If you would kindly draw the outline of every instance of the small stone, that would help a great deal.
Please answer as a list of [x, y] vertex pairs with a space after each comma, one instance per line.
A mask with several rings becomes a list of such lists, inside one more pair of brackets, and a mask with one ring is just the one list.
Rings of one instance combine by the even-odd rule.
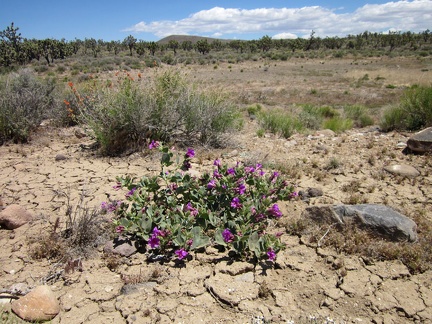
[[80, 129], [76, 129], [74, 133], [76, 137], [80, 139], [83, 138], [87, 136], [85, 132]]
[[109, 253], [118, 254], [122, 256], [128, 257], [137, 252], [137, 248], [135, 246], [134, 242], [126, 238], [121, 237], [117, 237], [113, 241], [109, 241], [105, 244], [104, 249], [104, 253]]
[[413, 167], [408, 165], [392, 165], [384, 167], [384, 170], [390, 173], [400, 175], [405, 177], [414, 178], [420, 175], [420, 172]]
[[60, 309], [59, 303], [56, 298], [54, 294], [48, 286], [38, 286], [33, 290], [29, 293], [23, 297], [17, 300], [13, 301], [11, 307], [13, 312], [21, 318], [28, 321], [37, 322], [51, 320], [59, 313]]
[[55, 158], [55, 161], [58, 161], [67, 160], [67, 157], [65, 155], [61, 154], [57, 154]]
[[8, 229], [15, 229], [33, 220], [33, 215], [24, 208], [18, 205], [14, 204], [8, 206], [0, 212], [0, 225]]

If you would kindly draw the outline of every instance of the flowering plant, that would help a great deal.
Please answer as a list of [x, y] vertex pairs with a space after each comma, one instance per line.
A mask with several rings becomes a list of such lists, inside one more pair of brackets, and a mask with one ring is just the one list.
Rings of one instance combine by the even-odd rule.
[[214, 170], [199, 177], [193, 177], [187, 171], [191, 166], [191, 160], [195, 154], [194, 149], [188, 149], [180, 164], [178, 156], [174, 167], [173, 152], [161, 143], [152, 141], [149, 149], [157, 149], [162, 153], [160, 174], [152, 177], [143, 177], [139, 180], [126, 176], [117, 178], [116, 189], [125, 188], [127, 192], [123, 202], [102, 203], [106, 211], [113, 211], [117, 216], [114, 221], [116, 228], [116, 232], [137, 237], [143, 240], [149, 249], [164, 254], [174, 253], [180, 259], [188, 258], [189, 252], [211, 245], [233, 249], [240, 257], [275, 260], [277, 252], [284, 248], [278, 236], [265, 232], [272, 221], [283, 216], [276, 201], [294, 198], [293, 187], [276, 172], [266, 172], [261, 165], [247, 166], [240, 162], [230, 168], [218, 159], [214, 161]]

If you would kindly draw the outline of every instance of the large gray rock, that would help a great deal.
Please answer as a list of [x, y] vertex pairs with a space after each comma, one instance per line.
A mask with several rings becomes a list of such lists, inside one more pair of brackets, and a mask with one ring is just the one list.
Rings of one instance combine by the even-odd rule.
[[432, 152], [432, 127], [429, 127], [415, 134], [408, 139], [407, 143], [407, 147], [412, 151], [418, 153], [423, 153]]
[[417, 226], [415, 222], [403, 215], [387, 206], [374, 204], [361, 204], [357, 205], [345, 205], [323, 206], [312, 206], [307, 208], [304, 215], [316, 222], [329, 224], [338, 223], [342, 225], [353, 222], [364, 228], [368, 229], [393, 241], [410, 241], [412, 242], [417, 240], [417, 234], [416, 232]]

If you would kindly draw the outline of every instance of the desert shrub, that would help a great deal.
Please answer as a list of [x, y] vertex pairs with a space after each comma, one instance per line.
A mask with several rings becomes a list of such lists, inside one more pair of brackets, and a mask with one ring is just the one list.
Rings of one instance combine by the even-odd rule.
[[65, 66], [61, 65], [60, 65], [56, 68], [56, 72], [62, 74], [60, 73], [64, 73], [67, 69]]
[[249, 116], [255, 116], [262, 110], [262, 106], [259, 104], [253, 104], [255, 105], [250, 105], [252, 106], [247, 107], [247, 111]]
[[39, 73], [43, 73], [48, 71], [49, 69], [47, 65], [39, 65], [34, 67], [35, 72]]
[[330, 118], [339, 116], [339, 112], [335, 109], [329, 106], [316, 106], [307, 104], [302, 106], [302, 111], [298, 115], [298, 119], [301, 124], [306, 128], [314, 130], [320, 129], [322, 127], [324, 120]]
[[281, 218], [282, 214], [276, 202], [280, 200], [288, 200], [294, 196], [292, 187], [276, 172], [265, 172], [260, 164], [248, 166], [238, 162], [232, 169], [215, 159], [213, 172], [204, 174], [200, 177], [192, 177], [187, 171], [191, 166], [191, 160], [196, 153], [190, 147], [179, 164], [179, 156], [175, 160], [174, 153], [157, 141], [150, 144], [151, 149], [157, 148], [161, 154], [161, 170], [159, 175], [151, 177], [144, 176], [139, 181], [128, 176], [117, 178], [118, 182], [116, 189], [124, 188], [127, 192], [125, 201], [116, 201], [104, 202], [102, 206], [104, 210], [114, 212], [115, 216], [113, 222], [116, 226], [116, 232], [137, 238], [142, 241], [152, 255], [176, 256], [181, 260], [187, 258], [190, 252], [199, 250], [211, 244], [221, 249], [230, 249], [238, 256], [244, 259], [252, 258], [274, 260], [277, 252], [283, 248], [278, 235], [269, 233], [268, 228], [274, 220]]
[[213, 145], [220, 145], [225, 133], [239, 126], [240, 115], [222, 92], [215, 90], [199, 90], [194, 85], [188, 84], [180, 74], [168, 71], [157, 75], [155, 79], [148, 84], [141, 84], [133, 80], [129, 75], [121, 76], [117, 87], [97, 87], [91, 95], [85, 97], [81, 96], [79, 91], [72, 85], [72, 90], [75, 95], [74, 103], [78, 105], [79, 115], [79, 121], [90, 128], [101, 149], [101, 153], [107, 155], [116, 155], [129, 151], [133, 151], [141, 147], [149, 138], [168, 141], [174, 138], [178, 141], [186, 143], [197, 143]]
[[362, 127], [369, 126], [374, 124], [374, 121], [372, 117], [368, 115], [368, 111], [366, 107], [359, 105], [349, 105], [344, 107], [344, 113], [346, 117], [353, 120], [356, 127]]
[[324, 129], [329, 129], [335, 132], [342, 132], [352, 128], [353, 124], [353, 122], [351, 119], [347, 119], [339, 117], [334, 117], [324, 121], [323, 126]]
[[386, 131], [395, 130], [412, 130], [410, 131], [418, 130], [424, 127], [432, 126], [432, 86], [413, 86], [405, 91], [398, 106], [395, 106], [385, 111], [381, 123], [381, 128]]
[[302, 125], [299, 120], [294, 117], [290, 113], [279, 110], [269, 110], [271, 111], [261, 112], [258, 116], [258, 121], [262, 128], [274, 134], [279, 135], [285, 138], [289, 138], [297, 131], [302, 130]]
[[7, 140], [12, 140], [15, 142], [27, 142], [32, 132], [39, 126], [43, 119], [52, 117], [52, 114], [58, 106], [56, 99], [56, 86], [55, 79], [50, 78], [45, 80], [38, 79], [30, 70], [25, 69], [11, 75], [0, 78], [0, 144]]
[[405, 128], [405, 124], [406, 114], [405, 110], [403, 109], [399, 106], [392, 106], [384, 111], [380, 124], [380, 128], [384, 131], [389, 131], [397, 129], [400, 130]]

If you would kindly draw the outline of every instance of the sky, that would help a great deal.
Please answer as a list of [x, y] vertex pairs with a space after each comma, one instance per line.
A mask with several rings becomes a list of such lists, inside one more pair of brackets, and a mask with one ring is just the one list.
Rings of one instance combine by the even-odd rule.
[[359, 34], [365, 31], [383, 33], [390, 31], [403, 31], [421, 32], [432, 28], [432, 0], [377, 1], [321, 0], [290, 1], [272, 0], [263, 1], [169, 0], [152, 1], [138, 0], [75, 0], [71, 1], [53, 0], [20, 0], [10, 1], [4, 0], [0, 6], [0, 31], [14, 23], [23, 37], [30, 39], [43, 39], [48, 38], [72, 40], [90, 38], [101, 39], [105, 41], [122, 40], [131, 35], [140, 40], [155, 41], [170, 35], [192, 35], [212, 37], [224, 39], [241, 39], [245, 40], [258, 39], [267, 35], [275, 39], [286, 38], [309, 37], [313, 29], [317, 37], [342, 37]]

